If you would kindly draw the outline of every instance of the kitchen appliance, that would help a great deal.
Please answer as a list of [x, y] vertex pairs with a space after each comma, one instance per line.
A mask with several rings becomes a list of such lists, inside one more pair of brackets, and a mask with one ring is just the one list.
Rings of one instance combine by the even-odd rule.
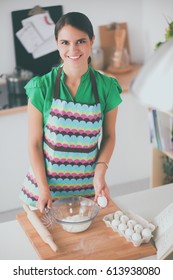
[[24, 87], [27, 83], [33, 76], [33, 73], [27, 70], [22, 69], [17, 67], [17, 68], [14, 69], [13, 73], [6, 75], [7, 88], [8, 92], [9, 107], [11, 108], [14, 107], [22, 106], [27, 104], [27, 97], [25, 92]]

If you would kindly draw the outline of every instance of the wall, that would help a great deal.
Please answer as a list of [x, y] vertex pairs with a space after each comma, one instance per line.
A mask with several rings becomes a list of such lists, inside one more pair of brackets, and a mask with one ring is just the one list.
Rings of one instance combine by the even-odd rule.
[[143, 5], [142, 9], [143, 11], [142, 22], [141, 26], [142, 26], [143, 49], [144, 53], [144, 60], [146, 60], [153, 52], [156, 43], [160, 41], [164, 41], [165, 40], [164, 35], [165, 30], [168, 26], [167, 21], [173, 21], [173, 1], [171, 0], [143, 0]]
[[99, 36], [98, 27], [99, 25], [108, 24], [114, 21], [119, 22], [127, 22], [128, 24], [130, 48], [131, 50], [131, 58], [133, 62], [142, 62], [153, 50], [155, 42], [156, 42], [163, 38], [163, 31], [167, 24], [164, 16], [169, 17], [173, 19], [173, 0], [111, 0], [105, 1], [96, 0], [92, 1], [80, 0], [48, 0], [50, 1], [42, 0], [29, 0], [31, 1], [23, 0], [0, 0], [0, 36], [1, 40], [0, 49], [1, 56], [0, 73], [11, 73], [15, 65], [15, 60], [13, 38], [12, 32], [11, 11], [33, 8], [36, 5], [44, 6], [61, 5], [63, 6], [64, 13], [71, 11], [78, 11], [86, 13], [92, 21], [96, 36], [95, 46], [99, 46]]

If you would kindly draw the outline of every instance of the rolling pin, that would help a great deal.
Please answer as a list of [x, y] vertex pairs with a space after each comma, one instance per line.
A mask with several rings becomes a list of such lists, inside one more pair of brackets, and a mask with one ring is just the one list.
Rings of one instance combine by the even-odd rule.
[[51, 234], [47, 229], [42, 223], [36, 213], [33, 212], [35, 211], [30, 210], [30, 209], [27, 204], [23, 204], [23, 207], [26, 213], [27, 213], [27, 217], [33, 226], [40, 236], [44, 242], [48, 244], [55, 253], [58, 249], [57, 245], [54, 242]]

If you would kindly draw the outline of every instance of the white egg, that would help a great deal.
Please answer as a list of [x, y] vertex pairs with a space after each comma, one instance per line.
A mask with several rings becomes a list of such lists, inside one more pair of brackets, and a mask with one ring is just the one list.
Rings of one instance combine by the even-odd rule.
[[120, 221], [125, 224], [126, 224], [129, 219], [126, 215], [122, 215], [120, 218]]
[[142, 232], [143, 228], [144, 227], [140, 224], [135, 224], [134, 226], [134, 230], [138, 233]]
[[127, 228], [126, 224], [122, 223], [120, 225], [119, 223], [118, 229], [120, 232], [124, 232]]
[[106, 207], [108, 202], [107, 203], [107, 198], [104, 196], [99, 196], [97, 200], [98, 205], [103, 208], [105, 208]]
[[132, 237], [130, 236], [132, 236], [134, 232], [131, 228], [127, 228], [125, 231], [125, 235], [128, 239]]
[[136, 242], [140, 241], [141, 239], [141, 235], [138, 233], [133, 233], [132, 236], [132, 240]]
[[125, 214], [121, 211], [119, 210], [114, 213], [114, 218], [119, 217], [119, 218], [123, 215]]
[[147, 238], [151, 236], [151, 230], [148, 228], [144, 228], [142, 231], [142, 236], [145, 238]]
[[120, 223], [121, 222], [117, 219], [113, 219], [111, 223], [111, 224], [114, 229], [118, 229], [117, 228]]
[[115, 212], [113, 216], [115, 220], [116, 219], [119, 219], [121, 217]]
[[132, 241], [134, 246], [136, 246], [136, 247], [141, 245], [142, 241], [141, 235], [138, 233], [134, 233], [132, 236]]
[[127, 226], [130, 228], [134, 228], [134, 226], [136, 223], [136, 221], [132, 219], [131, 219], [127, 221]]

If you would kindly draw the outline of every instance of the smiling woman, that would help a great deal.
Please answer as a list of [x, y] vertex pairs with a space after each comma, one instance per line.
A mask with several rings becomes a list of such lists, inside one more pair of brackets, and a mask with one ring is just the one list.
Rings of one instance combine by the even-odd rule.
[[[91, 49], [92, 46], [94, 41], [94, 35], [90, 41], [89, 35], [84, 32], [79, 30], [74, 27], [69, 25], [65, 25], [58, 33], [57, 42], [58, 49], [61, 57], [64, 63], [64, 70], [66, 74], [66, 84], [71, 92], [73, 97], [74, 97], [77, 91], [77, 89], [80, 83], [80, 77], [87, 71], [88, 67], [88, 57], [90, 57]], [[76, 71], [74, 73], [74, 66]]]
[[106, 76], [95, 70], [89, 64], [91, 50], [94, 40], [94, 36], [92, 24], [86, 15], [74, 11], [63, 16], [57, 23], [55, 29], [55, 37], [57, 45], [63, 64], [56, 67], [47, 74], [41, 77], [34, 77], [26, 86], [26, 91], [29, 98], [28, 108], [29, 126], [29, 150], [31, 166], [25, 179], [20, 196], [23, 201], [27, 204], [38, 207], [41, 212], [44, 212], [45, 207], [51, 208], [53, 201], [66, 197], [78, 196], [89, 197], [95, 196], [95, 200], [100, 196], [104, 196], [109, 200], [110, 196], [108, 187], [105, 178], [106, 170], [114, 149], [115, 141], [115, 128], [118, 106], [121, 102], [121, 87], [116, 79]]
[[[60, 39], [61, 36], [66, 35], [66, 32], [68, 32], [67, 34], [69, 37], [69, 34], [73, 35], [74, 29], [78, 30], [79, 33], [80, 30], [80, 34], [77, 34], [80, 36], [74, 44], [77, 45], [90, 43], [90, 48], [93, 45], [95, 36], [94, 35], [93, 27], [90, 21], [87, 16], [82, 15], [84, 14], [78, 13], [68, 13], [68, 14], [61, 18], [57, 23], [55, 27], [55, 37], [57, 41], [57, 44], [59, 40], [61, 43], [66, 45], [70, 43], [64, 38]], [[64, 30], [65, 26], [67, 29], [69, 28], [73, 30]], [[88, 61], [90, 64], [91, 57], [90, 59], [90, 55]], [[63, 27], [63, 34], [59, 34], [62, 33], [62, 29]], [[77, 17], [74, 15], [77, 14]], [[72, 31], [70, 34], [69, 31]]]

